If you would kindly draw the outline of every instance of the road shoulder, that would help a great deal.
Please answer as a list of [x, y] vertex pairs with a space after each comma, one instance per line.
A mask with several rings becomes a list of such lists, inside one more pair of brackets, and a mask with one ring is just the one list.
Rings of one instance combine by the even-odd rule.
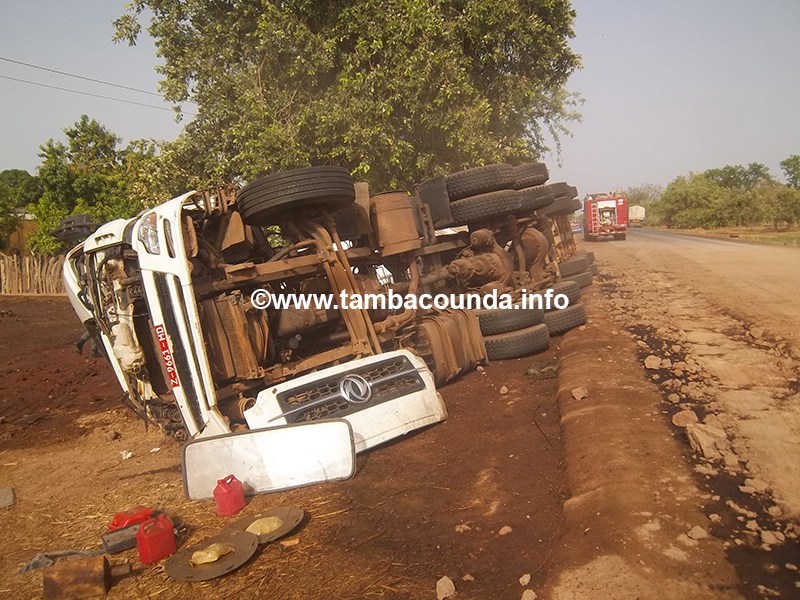
[[[736, 572], [726, 558], [722, 541], [707, 534], [711, 524], [702, 507], [711, 497], [700, 490], [693, 480], [684, 450], [668, 423], [660, 394], [645, 378], [631, 338], [610, 322], [608, 311], [598, 289], [587, 288], [584, 297], [590, 323], [562, 337], [558, 393], [570, 498], [565, 502], [566, 533], [557, 552], [557, 568], [549, 583], [550, 596], [559, 600], [591, 597], [622, 598], [738, 598]], [[572, 391], [585, 387], [588, 397]]]

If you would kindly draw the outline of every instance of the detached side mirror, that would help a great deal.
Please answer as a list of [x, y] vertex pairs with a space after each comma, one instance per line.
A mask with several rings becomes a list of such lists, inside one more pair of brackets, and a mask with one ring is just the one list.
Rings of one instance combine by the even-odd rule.
[[187, 444], [183, 450], [184, 493], [191, 500], [211, 499], [218, 480], [232, 473], [243, 483], [245, 494], [250, 495], [285, 490], [322, 482], [348, 479], [355, 474], [356, 455], [352, 427], [344, 419], [331, 419], [309, 423], [294, 424], [198, 439]]

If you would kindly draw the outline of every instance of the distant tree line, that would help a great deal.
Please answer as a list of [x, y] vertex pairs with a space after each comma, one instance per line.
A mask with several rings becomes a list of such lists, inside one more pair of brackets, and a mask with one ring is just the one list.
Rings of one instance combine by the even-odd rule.
[[779, 183], [771, 174], [768, 168], [759, 162], [746, 165], [731, 165], [677, 177], [663, 189], [653, 184], [629, 188], [627, 192], [630, 204], [641, 204], [647, 208], [648, 223], [674, 228], [708, 228], [761, 226], [768, 225], [774, 229], [789, 228], [800, 221], [800, 155], [792, 155], [780, 163], [787, 184]]

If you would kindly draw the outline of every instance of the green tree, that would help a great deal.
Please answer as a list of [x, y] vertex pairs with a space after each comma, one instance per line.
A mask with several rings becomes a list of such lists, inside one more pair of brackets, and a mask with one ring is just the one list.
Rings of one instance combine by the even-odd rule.
[[530, 158], [542, 154], [549, 134], [558, 142], [570, 121], [577, 118], [577, 98], [566, 91], [565, 82], [579, 66], [579, 57], [568, 47], [575, 15], [568, 0], [360, 0], [310, 2], [306, 0], [133, 0], [130, 11], [115, 21], [116, 39], [134, 43], [141, 30], [140, 18], [149, 15], [148, 29], [163, 60], [161, 89], [168, 101], [197, 103], [199, 113], [176, 142], [163, 149], [179, 174], [192, 173], [193, 184], [226, 183], [280, 169], [317, 164], [341, 164], [377, 188], [406, 187], [426, 177], [487, 162]]
[[789, 186], [796, 189], [800, 189], [800, 155], [792, 155], [780, 162], [781, 168], [787, 180]]
[[19, 221], [19, 216], [15, 213], [16, 205], [15, 199], [8, 188], [4, 186], [0, 186], [0, 248], [5, 248], [8, 240], [8, 236], [17, 228]]
[[722, 168], [710, 169], [704, 172], [704, 176], [721, 186], [726, 188], [742, 190], [751, 190], [761, 185], [772, 183], [774, 180], [770, 174], [769, 170], [763, 163], [751, 163], [746, 166], [738, 165], [728, 165]]
[[721, 225], [722, 221], [719, 210], [726, 200], [727, 195], [726, 190], [703, 174], [692, 174], [687, 177], [681, 176], [672, 181], [666, 188], [660, 198], [651, 206], [657, 220], [669, 227], [684, 228], [707, 227], [716, 227]]
[[102, 223], [112, 219], [133, 216], [142, 208], [142, 198], [131, 192], [133, 184], [137, 179], [131, 165], [139, 165], [152, 159], [153, 154], [151, 149], [140, 144], [133, 144], [125, 149], [119, 149], [120, 138], [93, 119], [84, 115], [72, 127], [65, 130], [67, 143], [58, 142], [51, 139], [41, 146], [40, 156], [42, 160], [37, 172], [43, 194], [31, 209], [39, 224], [39, 228], [31, 240], [31, 247], [38, 252], [49, 253], [58, 251], [62, 245], [51, 234], [62, 219], [70, 215], [86, 213], [96, 222]]
[[30, 175], [26, 170], [16, 169], [11, 169], [0, 172], [0, 189], [3, 189], [11, 196], [14, 207], [24, 209], [31, 203], [36, 202], [41, 195], [42, 191], [37, 177]]
[[800, 190], [776, 183], [770, 186], [763, 186], [757, 190], [761, 209], [762, 221], [769, 223], [776, 232], [783, 226], [788, 228], [800, 219]]

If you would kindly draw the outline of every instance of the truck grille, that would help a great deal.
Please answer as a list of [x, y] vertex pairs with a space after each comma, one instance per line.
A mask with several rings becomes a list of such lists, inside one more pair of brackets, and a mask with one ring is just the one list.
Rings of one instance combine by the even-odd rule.
[[[293, 388], [279, 393], [276, 398], [287, 423], [305, 422], [328, 418], [339, 418], [366, 408], [404, 396], [425, 389], [425, 384], [415, 366], [404, 356], [395, 357], [321, 379], [303, 387]], [[348, 401], [340, 391], [340, 384], [344, 378], [352, 375], [360, 377], [367, 383], [371, 393], [368, 400], [359, 402]]]

